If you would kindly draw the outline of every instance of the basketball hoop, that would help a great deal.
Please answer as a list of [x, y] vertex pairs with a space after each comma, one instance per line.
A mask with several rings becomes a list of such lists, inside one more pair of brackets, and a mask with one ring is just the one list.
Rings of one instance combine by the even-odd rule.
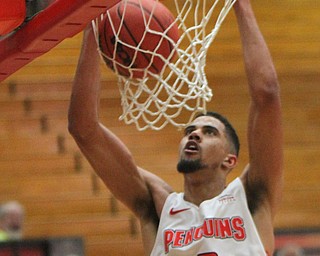
[[[155, 52], [147, 52], [155, 57], [161, 58], [165, 64], [163, 69], [158, 73], [150, 72], [147, 68], [139, 71], [144, 72], [144, 76], [136, 79], [132, 76], [124, 76], [119, 73], [115, 67], [114, 71], [118, 76], [118, 84], [121, 95], [121, 103], [123, 110], [120, 120], [124, 120], [126, 124], [135, 124], [137, 129], [141, 131], [150, 128], [156, 130], [162, 129], [169, 123], [177, 127], [184, 127], [186, 123], [180, 121], [178, 117], [184, 112], [188, 112], [190, 117], [188, 123], [194, 116], [196, 112], [206, 112], [206, 103], [210, 101], [212, 97], [212, 91], [208, 85], [205, 72], [206, 58], [208, 49], [218, 32], [222, 23], [232, 7], [236, 0], [172, 0], [173, 7], [169, 8], [176, 18], [175, 22], [178, 26], [180, 33], [180, 37], [174, 45], [174, 50], [171, 55], [176, 55], [176, 58], [166, 58]], [[103, 17], [92, 22], [96, 36], [97, 42], [99, 42], [99, 31], [98, 26]], [[119, 34], [115, 31], [115, 39], [117, 43], [131, 47], [137, 51], [144, 51], [136, 47], [132, 46], [122, 41], [116, 36]], [[116, 63], [116, 59], [106, 56], [100, 51], [101, 56], [120, 66], [124, 64]], [[146, 21], [146, 30], [150, 33], [160, 34], [159, 32], [150, 30]], [[167, 40], [171, 40], [164, 32], [160, 35]], [[122, 4], [126, 4], [127, 0], [122, 0]], [[155, 5], [159, 0], [154, 0]], [[108, 11], [106, 17], [109, 19]], [[151, 12], [150, 17], [154, 14]], [[114, 23], [110, 20], [111, 25]], [[121, 30], [121, 26], [117, 29]], [[132, 71], [136, 71], [133, 67]]]

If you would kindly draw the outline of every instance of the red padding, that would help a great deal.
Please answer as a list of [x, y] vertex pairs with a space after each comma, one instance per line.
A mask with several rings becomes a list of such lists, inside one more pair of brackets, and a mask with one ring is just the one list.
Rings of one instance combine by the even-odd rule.
[[0, 42], [0, 81], [2, 81], [13, 73], [39, 56], [42, 55], [50, 50], [66, 38], [71, 37], [82, 31], [87, 24], [92, 20], [112, 6], [121, 1], [122, 0], [57, 0], [36, 16], [23, 27], [14, 34]]
[[15, 29], [22, 24], [25, 19], [26, 15], [26, 4], [25, 0], [0, 0], [0, 35], [5, 35], [11, 32]]

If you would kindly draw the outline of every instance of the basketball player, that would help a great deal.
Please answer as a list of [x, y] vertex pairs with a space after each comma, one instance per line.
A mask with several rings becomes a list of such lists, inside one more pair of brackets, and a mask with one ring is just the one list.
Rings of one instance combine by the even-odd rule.
[[189, 256], [200, 255], [220, 256], [241, 255], [251, 256], [272, 255], [274, 249], [273, 220], [281, 198], [283, 157], [282, 146], [281, 109], [278, 81], [269, 51], [259, 29], [249, 0], [238, 0], [234, 6], [241, 37], [251, 102], [249, 113], [248, 136], [249, 156], [250, 162], [243, 171], [242, 175], [227, 185], [226, 177], [237, 164], [238, 140], [231, 125], [219, 115], [212, 113], [198, 117], [186, 127], [185, 132], [180, 144], [180, 159], [177, 170], [184, 176], [184, 193], [174, 193], [168, 184], [160, 178], [136, 165], [127, 147], [109, 130], [98, 121], [99, 82], [100, 76], [99, 65], [100, 61], [93, 33], [88, 28], [84, 34], [84, 40], [74, 83], [69, 112], [69, 129], [83, 153], [114, 196], [126, 205], [140, 220], [143, 243], [146, 255], [185, 255]]

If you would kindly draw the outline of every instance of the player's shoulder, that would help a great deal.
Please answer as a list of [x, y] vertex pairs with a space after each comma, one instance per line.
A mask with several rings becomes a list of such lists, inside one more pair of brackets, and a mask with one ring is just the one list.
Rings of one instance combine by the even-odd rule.
[[156, 209], [158, 216], [159, 218], [164, 204], [168, 196], [173, 192], [174, 192], [172, 188], [168, 183], [158, 176], [152, 173], [141, 168], [139, 168], [139, 171], [143, 177], [150, 192], [151, 198], [152, 198], [152, 202], [154, 205]]

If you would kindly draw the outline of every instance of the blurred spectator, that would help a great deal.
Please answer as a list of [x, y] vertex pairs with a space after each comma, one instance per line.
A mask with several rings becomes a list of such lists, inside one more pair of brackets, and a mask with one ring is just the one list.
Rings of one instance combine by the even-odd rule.
[[303, 256], [305, 255], [303, 249], [299, 246], [295, 244], [288, 244], [284, 246], [284, 247], [280, 249], [276, 255], [279, 256]]
[[24, 208], [19, 202], [15, 201], [10, 201], [5, 203], [0, 206], [0, 241], [15, 240], [22, 239], [23, 234], [23, 230], [24, 216], [25, 215]]

